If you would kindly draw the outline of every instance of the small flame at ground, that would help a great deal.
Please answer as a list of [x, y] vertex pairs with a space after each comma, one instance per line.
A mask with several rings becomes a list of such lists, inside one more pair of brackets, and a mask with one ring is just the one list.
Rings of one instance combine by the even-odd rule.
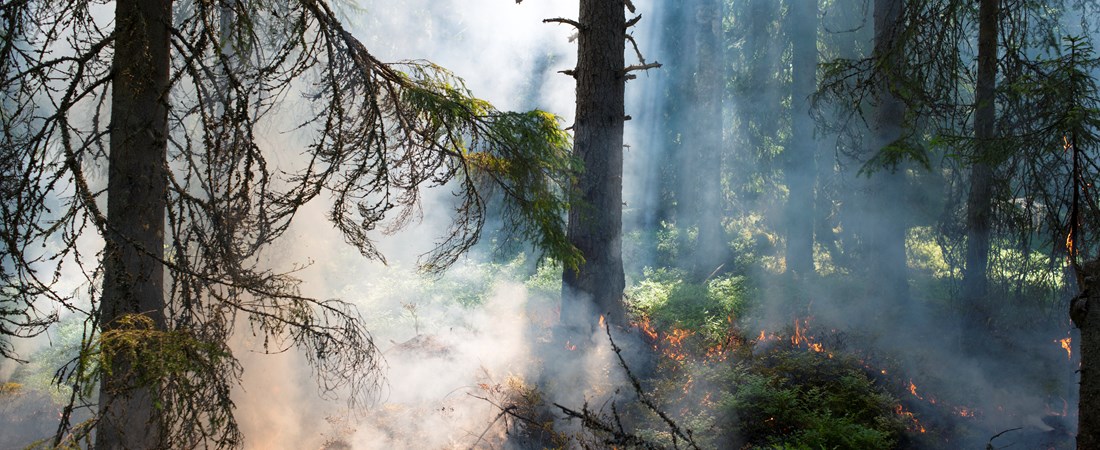
[[567, 340], [567, 341], [564, 348], [569, 351], [575, 351], [577, 347], [576, 345]]
[[599, 320], [599, 326], [600, 328], [604, 328], [605, 326], [605, 317], [602, 315], [600, 315]]
[[648, 317], [643, 317], [641, 321], [637, 323], [640, 329], [650, 341], [656, 341], [659, 337], [657, 332]]
[[695, 333], [692, 331], [680, 328], [674, 327], [670, 333], [666, 334], [664, 339], [667, 344], [664, 352], [667, 357], [675, 361], [685, 361], [689, 355], [684, 347], [684, 340]]

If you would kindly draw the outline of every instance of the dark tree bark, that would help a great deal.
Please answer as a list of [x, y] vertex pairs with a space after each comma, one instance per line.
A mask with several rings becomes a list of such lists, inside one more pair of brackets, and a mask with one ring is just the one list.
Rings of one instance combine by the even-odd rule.
[[1100, 448], [1100, 408], [1096, 407], [1100, 402], [1100, 261], [1093, 261], [1084, 265], [1080, 275], [1083, 281], [1082, 293], [1070, 302], [1070, 315], [1075, 325], [1080, 331], [1080, 382], [1078, 432], [1076, 440], [1078, 449], [1089, 449]]
[[[110, 137], [107, 226], [108, 230], [105, 263], [104, 291], [99, 322], [103, 331], [114, 329], [120, 317], [130, 314], [141, 314], [152, 319], [156, 327], [165, 329], [164, 269], [161, 262], [164, 256], [164, 226], [166, 202], [167, 95], [169, 76], [169, 30], [172, 6], [171, 0], [119, 0], [116, 4], [116, 26]], [[127, 355], [117, 355], [110, 373], [103, 376], [99, 404], [101, 416], [96, 432], [96, 449], [149, 449], [159, 446], [162, 431], [154, 403], [157, 394], [152, 387], [138, 385], [136, 362]]]
[[595, 315], [603, 314], [613, 323], [622, 324], [626, 318], [622, 298], [625, 282], [621, 252], [622, 206], [622, 185], [625, 73], [625, 6], [623, 0], [581, 0], [579, 17], [578, 60], [574, 74], [576, 81], [576, 115], [574, 129], [574, 153], [583, 162], [583, 171], [574, 183], [567, 231], [568, 241], [580, 250], [585, 260], [576, 270], [568, 268], [563, 272], [563, 289], [562, 322], [568, 326], [595, 325]]
[[817, 174], [813, 120], [810, 116], [810, 97], [816, 90], [817, 79], [816, 75], [818, 58], [817, 47], [817, 1], [798, 0], [791, 2], [788, 22], [792, 39], [792, 81], [791, 94], [792, 136], [786, 152], [785, 176], [789, 192], [786, 223], [787, 227], [786, 268], [789, 272], [804, 276], [811, 274], [815, 271], [813, 257], [814, 233], [814, 191]]
[[692, 29], [695, 63], [688, 75], [694, 78], [691, 85], [690, 102], [680, 158], [680, 178], [682, 186], [678, 196], [678, 222], [683, 236], [687, 236], [689, 227], [698, 231], [694, 244], [683, 248], [695, 247], [694, 254], [681, 255], [681, 263], [695, 279], [702, 280], [722, 267], [727, 248], [722, 227], [723, 201], [721, 179], [723, 140], [723, 100], [725, 84], [723, 80], [725, 60], [722, 48], [722, 2], [714, 0], [694, 0], [689, 3], [689, 22]]
[[[908, 298], [909, 292], [906, 250], [907, 212], [904, 207], [907, 198], [906, 185], [906, 173], [903, 165], [894, 165], [875, 169], [867, 187], [869, 221], [861, 236], [866, 265], [874, 282], [872, 287], [876, 295], [886, 296], [895, 300], [894, 304], [903, 304]], [[873, 148], [881, 150], [901, 139], [906, 105], [896, 96], [897, 71], [905, 61], [900, 42], [900, 31], [904, 0], [876, 0], [874, 6], [875, 34], [873, 56], [880, 69], [875, 96], [876, 106], [872, 123]]]
[[968, 316], [980, 315], [984, 309], [983, 305], [988, 289], [987, 273], [990, 245], [991, 205], [993, 190], [993, 166], [990, 147], [995, 135], [995, 95], [997, 71], [998, 24], [999, 0], [981, 0], [979, 14], [978, 58], [976, 94], [975, 98], [976, 106], [974, 122], [976, 147], [975, 160], [971, 167], [971, 183], [967, 205], [967, 249], [962, 291], [964, 300], [972, 303]]

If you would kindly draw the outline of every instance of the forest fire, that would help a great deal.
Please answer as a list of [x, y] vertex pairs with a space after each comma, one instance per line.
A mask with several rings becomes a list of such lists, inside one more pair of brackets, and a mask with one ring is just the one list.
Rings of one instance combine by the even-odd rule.
[[832, 358], [833, 354], [830, 352], [826, 352], [822, 344], [813, 341], [811, 337], [807, 334], [810, 318], [800, 320], [796, 318], [794, 321], [794, 334], [791, 338], [791, 343], [796, 347], [804, 347], [812, 351], [819, 353], [826, 353], [828, 358]]
[[919, 399], [924, 400], [924, 397], [920, 396], [917, 392], [917, 388], [915, 384], [913, 383], [911, 379], [909, 381], [908, 388], [909, 392], [915, 397]]
[[926, 429], [916, 417], [913, 413], [905, 409], [904, 406], [899, 404], [895, 407], [894, 411], [898, 416], [903, 418], [907, 422], [907, 426], [910, 431], [922, 433], [927, 433]]
[[686, 360], [688, 355], [684, 345], [684, 340], [695, 333], [693, 331], [674, 327], [671, 332], [666, 335], [664, 340], [667, 344], [664, 353], [670, 359], [679, 362]]
[[[687, 339], [696, 333], [688, 329], [673, 326], [669, 332], [665, 333], [659, 332], [653, 325], [649, 318], [642, 316], [635, 324], [645, 337], [647, 341], [652, 343], [653, 349], [669, 359], [678, 362], [682, 362], [688, 359], [690, 353], [686, 347]], [[707, 350], [708, 357], [714, 354], [724, 352], [724, 346], [719, 344], [716, 351], [713, 347]], [[601, 324], [603, 319], [601, 316]]]
[[1067, 337], [1053, 341], [1060, 344], [1061, 348], [1065, 350], [1067, 354], [1067, 359], [1072, 360], [1072, 337]]
[[[658, 332], [656, 330], [648, 317], [643, 316], [636, 324], [637, 326], [648, 339], [648, 340], [652, 342], [656, 342], [659, 338]], [[656, 349], [656, 344], [654, 344], [654, 349]]]

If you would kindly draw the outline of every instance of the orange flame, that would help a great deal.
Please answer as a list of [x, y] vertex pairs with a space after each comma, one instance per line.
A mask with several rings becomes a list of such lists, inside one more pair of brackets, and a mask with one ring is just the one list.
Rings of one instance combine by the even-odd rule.
[[917, 388], [910, 378], [909, 385], [909, 391], [911, 394], [919, 399], [923, 400], [924, 398], [918, 394], [917, 393]]
[[605, 326], [605, 317], [602, 315], [600, 315], [599, 320], [599, 326], [600, 328], [604, 328]]
[[676, 346], [680, 346], [684, 339], [694, 333], [688, 330], [677, 328], [673, 328], [672, 332], [666, 337], [669, 343]]
[[793, 336], [791, 337], [791, 341], [794, 346], [797, 346], [806, 340], [799, 320], [795, 318], [794, 323], [795, 332]]
[[657, 332], [653, 325], [648, 317], [644, 317], [638, 324], [642, 332], [648, 337], [650, 341], [656, 341], [659, 337]]
[[1067, 337], [1062, 339], [1057, 340], [1053, 341], [1060, 344], [1062, 348], [1066, 351], [1068, 359], [1072, 360], [1072, 337]]
[[694, 333], [689, 330], [674, 327], [671, 332], [664, 336], [664, 341], [667, 343], [665, 351], [666, 356], [675, 361], [682, 361], [686, 360], [688, 355], [684, 347], [684, 341]]
[[909, 430], [913, 431], [917, 431], [921, 433], [926, 433], [926, 429], [919, 421], [912, 412], [905, 410], [904, 406], [899, 404], [894, 409], [896, 414], [909, 422], [910, 421]]
[[795, 333], [791, 338], [792, 344], [797, 347], [805, 344], [806, 348], [817, 353], [826, 353], [829, 358], [833, 357], [832, 353], [826, 351], [823, 345], [812, 341], [811, 337], [807, 335], [807, 333], [809, 326], [809, 318], [800, 320], [794, 319]]
[[757, 339], [758, 342], [762, 342], [766, 340], [766, 335], [765, 330], [761, 330], [761, 331]]

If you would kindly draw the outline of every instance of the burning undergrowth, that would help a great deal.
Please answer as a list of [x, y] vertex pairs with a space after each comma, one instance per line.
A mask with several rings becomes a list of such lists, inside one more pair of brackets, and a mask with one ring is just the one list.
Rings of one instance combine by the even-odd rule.
[[[289, 446], [300, 448], [450, 448], [689, 447], [688, 440], [703, 448], [960, 448], [979, 447], [1062, 448], [1071, 443], [1074, 419], [1060, 380], [1042, 377], [1076, 364], [1069, 335], [1050, 334], [1034, 339], [1031, 347], [1015, 347], [1016, 356], [995, 363], [959, 347], [957, 335], [934, 336], [912, 319], [910, 329], [884, 333], [837, 319], [846, 316], [844, 306], [824, 299], [793, 306], [769, 299], [777, 298], [749, 277], [728, 274], [693, 283], [671, 268], [649, 271], [629, 291], [633, 322], [625, 328], [600, 329], [588, 338], [560, 340], [555, 334], [560, 268], [545, 264], [530, 272], [521, 261], [463, 267], [441, 279], [425, 280], [393, 271], [364, 278], [362, 284], [349, 283], [340, 296], [360, 299], [388, 363], [387, 386], [368, 410], [349, 412], [330, 402], [308, 400], [308, 374], [298, 373], [299, 379], [251, 365], [246, 372], [248, 397], [237, 397], [239, 411], [272, 410], [272, 398], [293, 397], [275, 421], [270, 415], [241, 414], [248, 447]], [[294, 373], [293, 360], [278, 369]]]
[[[730, 276], [693, 284], [671, 271], [653, 271], [630, 292], [638, 312], [638, 323], [659, 359], [649, 384], [669, 409], [706, 439], [708, 446], [746, 448], [778, 446], [840, 448], [948, 448], [1021, 445], [1027, 448], [1071, 448], [1075, 419], [1068, 412], [1065, 399], [1073, 396], [1066, 375], [1074, 365], [1070, 341], [1047, 330], [1016, 334], [1010, 341], [994, 335], [981, 345], [969, 345], [953, 327], [949, 310], [942, 315], [910, 305], [899, 318], [888, 313], [867, 313], [864, 305], [854, 308], [822, 295], [818, 301], [800, 301], [809, 290], [779, 289], [787, 297], [778, 301], [776, 291], [742, 277]], [[826, 292], [839, 292], [843, 289], [816, 286]]]

